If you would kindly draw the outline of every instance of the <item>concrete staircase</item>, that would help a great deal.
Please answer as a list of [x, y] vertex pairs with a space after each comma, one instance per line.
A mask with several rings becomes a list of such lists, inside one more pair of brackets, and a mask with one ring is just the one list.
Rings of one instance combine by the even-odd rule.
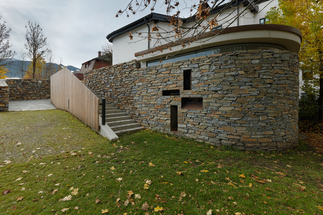
[[[105, 117], [106, 125], [108, 125], [115, 134], [119, 136], [120, 135], [129, 132], [134, 132], [145, 129], [138, 123], [137, 123], [130, 117], [124, 112], [113, 105], [106, 102], [106, 112]], [[100, 104], [100, 115], [102, 118], [102, 114], [101, 110], [102, 106]]]

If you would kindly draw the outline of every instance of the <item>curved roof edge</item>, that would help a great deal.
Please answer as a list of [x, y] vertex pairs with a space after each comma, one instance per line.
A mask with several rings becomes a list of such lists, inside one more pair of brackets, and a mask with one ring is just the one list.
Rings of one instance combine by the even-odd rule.
[[[239, 26], [207, 32], [200, 35], [197, 41], [200, 40], [214, 36], [216, 39], [216, 36], [220, 36], [229, 35], [233, 33], [253, 32], [258, 31], [278, 31], [283, 32], [290, 33], [296, 36], [297, 37], [299, 37], [299, 41], [303, 40], [302, 39], [302, 35], [301, 31], [295, 28], [290, 26], [271, 24], [259, 25], [261, 24], [256, 24], [254, 25], [249, 25]], [[156, 47], [135, 53], [135, 57], [138, 57], [153, 53], [157, 51], [168, 49], [172, 47], [179, 46], [186, 42], [189, 42], [190, 38], [185, 38]], [[228, 44], [232, 43], [232, 39], [225, 39], [225, 41], [221, 41], [222, 44]], [[210, 45], [214, 43], [210, 41]], [[194, 47], [191, 47], [187, 49], [191, 49]], [[250, 41], [253, 38], [249, 38]], [[293, 51], [296, 52], [296, 49]], [[201, 45], [198, 46], [201, 47]], [[278, 42], [280, 41], [275, 41]]]

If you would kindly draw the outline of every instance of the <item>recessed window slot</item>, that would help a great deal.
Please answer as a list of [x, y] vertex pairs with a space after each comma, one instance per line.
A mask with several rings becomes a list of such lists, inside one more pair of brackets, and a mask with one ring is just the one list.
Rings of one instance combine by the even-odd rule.
[[184, 70], [183, 73], [183, 89], [186, 90], [191, 90], [192, 88], [191, 84], [192, 80], [191, 74], [191, 70]]
[[171, 105], [170, 112], [170, 130], [173, 131], [178, 131], [178, 109], [177, 105]]
[[181, 108], [184, 109], [193, 109], [202, 110], [203, 108], [203, 98], [181, 98]]
[[163, 90], [162, 93], [163, 96], [173, 96], [180, 95], [180, 91], [178, 90]]

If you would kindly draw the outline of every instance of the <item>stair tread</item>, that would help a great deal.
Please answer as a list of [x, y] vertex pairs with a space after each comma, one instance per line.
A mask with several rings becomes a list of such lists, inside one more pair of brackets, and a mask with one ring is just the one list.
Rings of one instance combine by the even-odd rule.
[[130, 123], [128, 124], [123, 124], [114, 126], [110, 126], [110, 127], [113, 131], [114, 128], [117, 128], [129, 126], [139, 125], [140, 127], [140, 124], [138, 123]]
[[143, 127], [138, 127], [134, 128], [128, 129], [123, 130], [115, 131], [116, 134], [124, 133], [132, 131], [141, 130], [145, 128]]

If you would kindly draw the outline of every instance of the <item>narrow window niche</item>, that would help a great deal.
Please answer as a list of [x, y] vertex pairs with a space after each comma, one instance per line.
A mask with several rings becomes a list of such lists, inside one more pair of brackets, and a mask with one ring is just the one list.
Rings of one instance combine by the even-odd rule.
[[181, 108], [184, 109], [190, 109], [199, 110], [203, 110], [203, 98], [198, 97], [196, 98], [187, 98], [183, 97], [182, 99], [181, 97]]
[[170, 130], [173, 131], [178, 131], [178, 109], [177, 105], [171, 105], [170, 112]]
[[163, 96], [173, 96], [180, 95], [180, 90], [176, 89], [177, 90], [163, 90], [162, 93]]
[[184, 70], [183, 73], [183, 90], [191, 90], [192, 88], [192, 77], [191, 72], [192, 74], [191, 70]]

